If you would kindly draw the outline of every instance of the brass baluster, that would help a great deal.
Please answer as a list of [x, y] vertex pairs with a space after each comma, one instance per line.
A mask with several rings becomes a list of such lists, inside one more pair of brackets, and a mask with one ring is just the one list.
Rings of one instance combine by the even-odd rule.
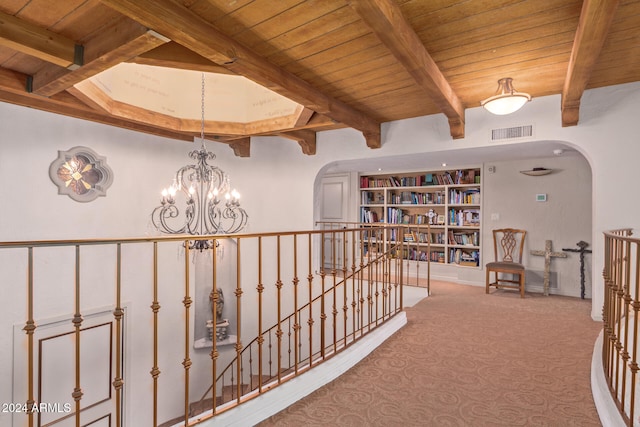
[[277, 279], [276, 283], [277, 293], [277, 328], [276, 332], [277, 340], [277, 373], [278, 383], [281, 383], [282, 361], [282, 337], [283, 333], [281, 325], [282, 318], [281, 317], [282, 304], [281, 297], [281, 292], [283, 284], [281, 280], [281, 243], [280, 234], [277, 237]]
[[121, 305], [121, 244], [117, 243], [116, 280], [116, 306], [113, 313], [116, 323], [116, 370], [114, 380], [112, 384], [115, 390], [116, 410], [116, 421], [115, 425], [119, 427], [122, 426], [122, 415], [121, 411], [122, 405], [122, 389], [124, 382], [122, 376], [122, 351], [121, 347], [122, 339], [122, 319], [124, 315], [124, 311]]
[[293, 330], [294, 328], [294, 370], [297, 375], [298, 370], [299, 350], [298, 345], [300, 337], [299, 336], [300, 329], [298, 309], [298, 286], [299, 282], [298, 273], [298, 256], [297, 235], [293, 235], [293, 250], [294, 254], [293, 261], [293, 275], [294, 273], [293, 281], [294, 303], [294, 313], [295, 313]]
[[28, 363], [27, 383], [28, 394], [26, 404], [27, 406], [28, 426], [33, 427], [34, 423], [34, 407], [35, 403], [34, 392], [34, 334], [37, 327], [34, 319], [34, 315], [33, 311], [34, 307], [33, 254], [33, 246], [28, 246], [27, 289], [27, 320], [23, 329], [27, 335]]
[[321, 237], [322, 237], [321, 244], [321, 262], [320, 271], [321, 281], [320, 314], [320, 354], [322, 359], [326, 358], [325, 357], [325, 326], [326, 322], [325, 303], [325, 279], [326, 275], [325, 266], [325, 247], [326, 231], [323, 230]]
[[351, 329], [353, 335], [352, 337], [352, 341], [356, 340], [357, 315], [356, 290], [357, 277], [357, 273], [356, 261], [358, 253], [356, 244], [358, 233], [355, 229], [350, 231], [351, 239], [351, 257], [352, 261], [351, 268], [351, 310], [351, 318], [352, 322]]
[[[365, 232], [364, 228], [360, 233], [360, 269], [358, 275], [357, 304], [357, 311], [358, 323], [357, 328], [360, 337], [362, 335], [362, 331], [364, 319], [364, 309], [363, 284], [365, 279], [364, 275], [365, 271], [365, 257], [370, 256], [371, 244], [370, 240], [371, 233], [371, 229], [367, 229]], [[365, 245], [367, 245], [367, 252], [365, 255]]]
[[620, 356], [622, 360], [622, 372], [621, 376], [622, 380], [621, 389], [621, 401], [625, 403], [626, 390], [627, 392], [626, 385], [627, 365], [629, 358], [628, 348], [629, 324], [629, 303], [631, 299], [629, 293], [630, 268], [631, 264], [629, 257], [631, 256], [631, 243], [627, 241], [624, 244], [625, 258], [626, 260], [623, 271], [621, 271], [620, 302], [622, 309], [622, 315], [624, 318], [624, 337], [620, 337], [622, 342], [620, 349]]
[[153, 301], [150, 307], [153, 313], [153, 366], [150, 372], [153, 379], [153, 425], [158, 426], [158, 379], [160, 372], [158, 365], [158, 352], [159, 338], [158, 333], [159, 321], [158, 317], [160, 306], [158, 299], [158, 242], [154, 240], [153, 245]]
[[262, 393], [263, 375], [263, 345], [264, 341], [262, 317], [263, 317], [263, 297], [264, 287], [262, 279], [262, 236], [258, 236], [258, 284], [257, 288], [258, 294], [258, 367], [258, 388], [260, 393]]
[[637, 360], [638, 329], [640, 321], [638, 317], [640, 308], [639, 294], [640, 296], [640, 246], [635, 242], [635, 252], [636, 256], [635, 261], [635, 290], [632, 304], [631, 305], [634, 311], [633, 316], [632, 350], [631, 361], [629, 365], [631, 374], [630, 397], [630, 404], [629, 419], [634, 421], [635, 413], [635, 401], [636, 395], [635, 390], [637, 378], [637, 374], [639, 367]]
[[237, 340], [235, 345], [237, 364], [237, 389], [238, 391], [237, 400], [239, 404], [242, 393], [242, 384], [243, 380], [242, 375], [242, 345], [241, 323], [242, 316], [241, 303], [242, 292], [243, 294], [241, 283], [241, 239], [238, 239], [236, 246], [236, 288], [235, 292], [236, 300], [236, 318]]
[[[313, 326], [314, 322], [313, 317], [313, 275], [312, 270], [313, 236], [310, 232], [308, 235], [308, 247], [307, 251], [308, 257], [308, 277], [307, 275], [308, 283], [308, 290], [309, 312], [309, 316], [307, 322], [309, 330], [309, 367], [311, 368], [313, 365]], [[322, 265], [320, 268], [322, 269]]]
[[337, 275], [337, 261], [336, 246], [337, 242], [335, 230], [331, 230], [332, 261], [332, 267], [331, 271], [332, 279], [332, 331], [333, 353], [335, 353], [337, 349], [337, 316], [338, 312], [337, 307], [337, 297], [336, 293]]
[[83, 318], [80, 312], [80, 246], [76, 244], [75, 249], [75, 312], [72, 322], [75, 330], [74, 334], [75, 342], [75, 386], [72, 395], [74, 399], [76, 408], [75, 415], [75, 421], [76, 427], [80, 427], [81, 423], [81, 400], [83, 393], [81, 388], [80, 373], [80, 360], [81, 356], [80, 341], [80, 335]]
[[212, 363], [212, 413], [215, 414], [217, 406], [217, 364], [219, 353], [217, 349], [217, 311], [220, 298], [217, 283], [217, 249], [220, 244], [218, 240], [213, 239], [211, 247], [212, 269], [212, 302], [211, 306], [213, 323], [212, 336], [212, 349], [210, 352], [210, 356]]
[[346, 346], [347, 342], [348, 326], [348, 314], [347, 291], [347, 283], [348, 279], [347, 270], [348, 272], [347, 264], [349, 259], [347, 249], [347, 236], [346, 227], [344, 227], [342, 232], [343, 238], [343, 269], [342, 267], [343, 275], [342, 281], [343, 295], [343, 335], [344, 345]]
[[190, 307], [192, 303], [192, 300], [190, 296], [190, 268], [189, 270], [190, 254], [189, 241], [184, 241], [184, 258], [185, 262], [184, 271], [185, 283], [183, 303], [185, 310], [184, 331], [185, 329], [184, 348], [184, 359], [182, 363], [184, 368], [184, 421], [185, 425], [188, 425], [189, 413], [189, 396], [190, 374], [190, 368], [192, 364], [190, 357]]

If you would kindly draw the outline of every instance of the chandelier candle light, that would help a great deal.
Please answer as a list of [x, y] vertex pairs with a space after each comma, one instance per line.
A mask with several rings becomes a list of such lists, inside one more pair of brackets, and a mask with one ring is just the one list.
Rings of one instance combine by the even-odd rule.
[[[209, 235], [216, 234], [229, 234], [241, 231], [247, 224], [248, 216], [245, 210], [240, 207], [240, 195], [235, 189], [231, 189], [229, 177], [224, 171], [216, 166], [211, 165], [206, 161], [215, 159], [215, 154], [206, 150], [204, 135], [204, 73], [202, 79], [202, 100], [201, 149], [189, 152], [189, 157], [196, 160], [196, 164], [191, 164], [181, 167], [177, 172], [170, 186], [162, 190], [161, 205], [154, 209], [151, 216], [154, 227], [162, 233], [171, 234]], [[205, 250], [212, 248], [212, 242], [203, 239], [194, 241], [189, 249]], [[178, 208], [178, 201], [184, 201], [185, 205], [183, 212]]]

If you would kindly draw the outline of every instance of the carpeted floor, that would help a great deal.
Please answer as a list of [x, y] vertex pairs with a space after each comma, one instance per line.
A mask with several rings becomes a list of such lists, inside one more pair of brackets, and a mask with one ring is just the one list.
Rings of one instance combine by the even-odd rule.
[[347, 373], [281, 412], [262, 422], [260, 426], [491, 426], [601, 426], [590, 390], [590, 363], [593, 346], [602, 323], [591, 321], [591, 301], [565, 297], [528, 294], [521, 300], [517, 292], [498, 290], [485, 296], [484, 288], [432, 282], [430, 297], [407, 309], [408, 324]]

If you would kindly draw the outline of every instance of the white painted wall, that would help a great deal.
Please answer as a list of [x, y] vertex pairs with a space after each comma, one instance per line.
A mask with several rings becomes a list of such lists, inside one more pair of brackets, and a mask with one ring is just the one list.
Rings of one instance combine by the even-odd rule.
[[[529, 272], [536, 272], [536, 280], [531, 277], [527, 284], [527, 291], [542, 292], [542, 281], [544, 269], [544, 257], [530, 255], [530, 250], [544, 250], [546, 240], [551, 240], [553, 252], [562, 252], [562, 248], [577, 248], [576, 243], [582, 240], [591, 243], [591, 171], [586, 159], [576, 152], [566, 152], [562, 156], [520, 161], [488, 162], [483, 171], [483, 259], [485, 263], [493, 260], [493, 244], [492, 229], [509, 227], [525, 229], [528, 233], [525, 242], [523, 262]], [[550, 293], [576, 297], [580, 295], [579, 254], [567, 253], [567, 259], [553, 258], [551, 262], [551, 271], [557, 274], [557, 281], [551, 284]], [[591, 256], [587, 255], [585, 259], [585, 291], [587, 299], [591, 297]], [[545, 167], [555, 172], [544, 176], [529, 176], [519, 173], [534, 167]], [[536, 202], [536, 194], [546, 194], [547, 202]], [[479, 284], [484, 285], [484, 269], [479, 278]], [[495, 167], [494, 173], [488, 171], [489, 165]], [[492, 214], [498, 215], [498, 219], [492, 219]]]
[[[561, 128], [559, 95], [535, 99], [519, 112], [507, 117], [492, 116], [479, 108], [468, 109], [466, 115], [466, 138], [451, 141], [446, 117], [439, 115], [388, 123], [383, 126], [383, 147], [374, 151], [367, 148], [361, 133], [346, 129], [321, 133], [318, 137], [317, 156], [304, 156], [295, 142], [274, 138], [256, 138], [252, 141], [251, 158], [236, 158], [228, 147], [215, 144], [208, 147], [217, 153], [217, 164], [230, 173], [233, 185], [241, 192], [243, 205], [250, 215], [250, 232], [308, 229], [313, 227], [315, 190], [320, 176], [335, 166], [333, 162], [407, 154], [448, 152], [498, 144], [487, 142], [487, 131], [492, 128], [535, 122], [537, 140], [560, 140], [575, 148], [585, 156], [591, 166], [593, 197], [591, 242], [594, 250], [591, 274], [594, 283], [592, 317], [600, 319], [602, 302], [603, 231], [620, 227], [637, 227], [638, 200], [633, 191], [640, 146], [637, 142], [636, 117], [640, 107], [640, 83], [587, 91], [583, 97], [579, 127]], [[146, 135], [7, 104], [0, 104], [0, 197], [3, 202], [0, 217], [0, 241], [39, 239], [138, 236], [148, 233], [148, 216], [158, 202], [160, 189], [169, 183], [175, 170], [187, 162], [187, 154], [195, 145]], [[86, 145], [105, 157], [114, 173], [114, 181], [106, 196], [89, 203], [78, 203], [60, 195], [48, 176], [49, 165], [57, 156], [57, 150], [65, 150], [78, 145]], [[0, 262], [2, 297], [0, 307], [0, 401], [11, 401], [10, 377], [11, 372], [13, 324], [23, 324], [25, 317], [24, 290], [24, 265], [11, 258], [1, 257]], [[148, 289], [133, 289], [126, 295], [134, 310], [148, 310]], [[58, 292], [52, 277], [52, 287], [39, 299], [59, 303], [65, 292]], [[132, 277], [148, 273], [129, 271]], [[523, 147], [536, 141], [524, 141]], [[71, 268], [63, 263], [60, 269]], [[53, 316], [68, 313], [49, 313]]]

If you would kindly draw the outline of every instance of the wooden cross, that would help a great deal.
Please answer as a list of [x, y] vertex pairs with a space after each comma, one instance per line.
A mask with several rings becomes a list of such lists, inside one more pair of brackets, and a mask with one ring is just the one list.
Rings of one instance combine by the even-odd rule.
[[545, 250], [531, 250], [530, 253], [537, 256], [545, 256], [544, 282], [544, 295], [549, 295], [549, 286], [550, 282], [549, 278], [550, 274], [550, 263], [552, 257], [558, 257], [565, 258], [568, 256], [562, 252], [552, 252], [551, 248], [552, 244], [551, 240], [545, 240]]

